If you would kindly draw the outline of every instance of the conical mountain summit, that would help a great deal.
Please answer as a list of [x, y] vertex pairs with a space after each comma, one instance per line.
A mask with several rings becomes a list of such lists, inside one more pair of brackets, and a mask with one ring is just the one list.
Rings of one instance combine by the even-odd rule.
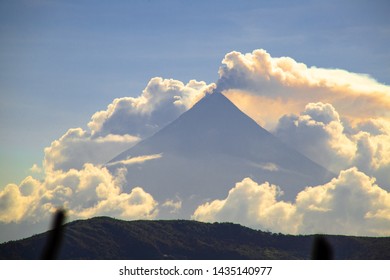
[[330, 179], [333, 174], [324, 168], [285, 144], [259, 125], [235, 106], [230, 100], [220, 93], [215, 93], [207, 95], [186, 112], [155, 134], [120, 154], [107, 164], [110, 171], [120, 166], [127, 168], [127, 183], [129, 188], [140, 186], [160, 202], [179, 199], [183, 202], [179, 217], [188, 219], [198, 205], [208, 200], [221, 199], [225, 198], [231, 188], [245, 177], [249, 177], [258, 183], [269, 182], [280, 186], [284, 192], [283, 200], [293, 200], [298, 192], [308, 185], [322, 184]]

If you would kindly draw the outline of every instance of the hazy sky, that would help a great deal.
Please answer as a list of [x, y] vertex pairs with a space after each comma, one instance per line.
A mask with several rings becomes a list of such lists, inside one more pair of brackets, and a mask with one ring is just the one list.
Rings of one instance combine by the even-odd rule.
[[[156, 218], [159, 207], [181, 208], [181, 201], [171, 200], [163, 202], [139, 187], [122, 193], [122, 174], [114, 176], [100, 165], [174, 119], [189, 108], [206, 93], [217, 86], [243, 111], [283, 140], [289, 141], [297, 150], [333, 171], [338, 177], [324, 186], [305, 190], [291, 203], [277, 200], [278, 187], [244, 179], [236, 185], [225, 199], [199, 206], [193, 217], [202, 220], [223, 220], [228, 214], [233, 201], [256, 207], [260, 204], [257, 191], [260, 187], [270, 199], [260, 212], [274, 214], [283, 210], [285, 220], [277, 224], [260, 216], [256, 222], [264, 228], [295, 233], [311, 232], [327, 223], [309, 211], [329, 211], [328, 222], [342, 216], [337, 202], [346, 199], [344, 187], [356, 185], [356, 200], [344, 204], [354, 209], [343, 218], [356, 217], [342, 234], [389, 234], [390, 206], [390, 45], [390, 4], [386, 1], [112, 1], [4, 1], [0, 2], [0, 224], [9, 230], [3, 240], [13, 237], [15, 222], [37, 220], [56, 205], [74, 206], [73, 217], [80, 218], [103, 214], [129, 218]], [[142, 162], [159, 158], [151, 155], [130, 160]], [[97, 200], [92, 208], [82, 204], [92, 197]], [[143, 201], [142, 205], [134, 210], [133, 200]], [[83, 195], [73, 196], [79, 190], [89, 190]], [[354, 205], [363, 204], [365, 208], [355, 210]], [[255, 193], [253, 201], [245, 200]], [[315, 197], [329, 198], [319, 202]], [[340, 219], [340, 225], [346, 225], [346, 220]], [[293, 230], [289, 225], [302, 225]], [[254, 221], [249, 215], [247, 225]], [[330, 231], [339, 233], [337, 227]], [[374, 176], [379, 186], [373, 183]]]

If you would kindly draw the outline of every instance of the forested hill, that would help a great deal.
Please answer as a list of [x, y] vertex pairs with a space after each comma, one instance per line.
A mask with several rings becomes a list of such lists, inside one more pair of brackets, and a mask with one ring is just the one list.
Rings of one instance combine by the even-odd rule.
[[[124, 221], [106, 217], [98, 217], [93, 219], [75, 221], [65, 225], [63, 239], [58, 255], [58, 259], [218, 259], [310, 259], [315, 236], [296, 236], [276, 234], [253, 230], [233, 223], [215, 223], [211, 224], [184, 220], [160, 221]], [[390, 238], [332, 236], [328, 235], [324, 237], [332, 247], [335, 259], [390, 259]], [[17, 241], [11, 241], [0, 245], [0, 259], [39, 259], [46, 244], [50, 231]]]

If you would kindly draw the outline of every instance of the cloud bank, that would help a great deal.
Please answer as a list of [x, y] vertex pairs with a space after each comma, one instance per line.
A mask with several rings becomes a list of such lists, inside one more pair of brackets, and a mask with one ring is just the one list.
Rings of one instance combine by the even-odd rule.
[[81, 170], [72, 169], [66, 172], [57, 170], [46, 174], [44, 181], [40, 181], [30, 176], [24, 179], [19, 185], [13, 184], [8, 184], [0, 193], [0, 222], [8, 223], [13, 222], [38, 222], [52, 214], [59, 206], [67, 209], [71, 220], [81, 218], [89, 218], [94, 216], [107, 215], [120, 218], [129, 219], [141, 218], [146, 219], [155, 218], [158, 213], [157, 206], [158, 204], [150, 194], [146, 192], [140, 187], [135, 187], [129, 193], [123, 190], [126, 169], [120, 169], [115, 176], [111, 175], [107, 169], [103, 167], [98, 167], [91, 164], [85, 164]]
[[203, 204], [196, 209], [192, 217], [194, 219], [207, 222], [222, 221], [236, 222], [250, 227], [290, 234], [314, 234], [319, 233], [353, 235], [381, 236], [390, 234], [390, 193], [377, 186], [374, 179], [369, 177], [355, 168], [339, 172], [339, 176], [328, 183], [320, 186], [307, 187], [298, 194], [294, 203], [285, 202], [277, 199], [283, 194], [278, 187], [267, 182], [260, 185], [249, 178], [246, 178], [229, 191], [228, 196], [222, 200], [216, 200]]

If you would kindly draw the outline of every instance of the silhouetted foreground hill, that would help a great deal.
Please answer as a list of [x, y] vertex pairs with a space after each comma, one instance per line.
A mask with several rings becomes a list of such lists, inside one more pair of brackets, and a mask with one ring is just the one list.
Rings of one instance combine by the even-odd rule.
[[[163, 221], [123, 221], [105, 217], [98, 217], [87, 220], [74, 221], [65, 225], [64, 230], [63, 242], [59, 254], [59, 259], [306, 259], [310, 258], [314, 236], [294, 236], [268, 233], [254, 230], [239, 225], [228, 223], [217, 223], [211, 224], [185, 220]], [[390, 259], [390, 238], [351, 237], [341, 236], [325, 236], [333, 248], [335, 259]], [[0, 245], [0, 259], [39, 259], [47, 239], [49, 231], [23, 240], [8, 242]]]

